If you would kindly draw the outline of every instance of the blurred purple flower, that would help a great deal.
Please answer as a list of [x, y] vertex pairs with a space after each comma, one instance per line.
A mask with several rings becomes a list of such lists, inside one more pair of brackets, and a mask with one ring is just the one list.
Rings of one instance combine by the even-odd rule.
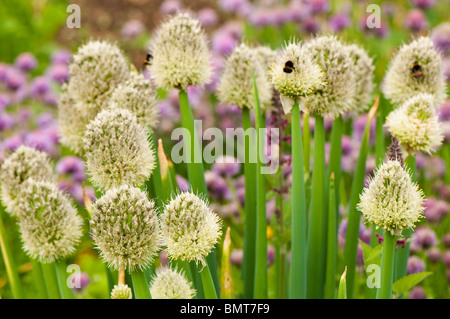
[[437, 112], [439, 116], [440, 121], [450, 121], [450, 99], [448, 99], [438, 108]]
[[426, 249], [431, 247], [437, 245], [438, 241], [435, 232], [429, 228], [425, 226], [419, 226], [414, 232], [412, 236], [412, 240], [411, 244], [414, 243], [418, 249]]
[[15, 151], [19, 146], [23, 144], [23, 139], [21, 135], [19, 134], [15, 134], [5, 139], [4, 144], [5, 149], [12, 151]]
[[214, 9], [209, 7], [205, 7], [198, 11], [197, 16], [198, 19], [204, 27], [214, 26], [217, 24], [219, 19]]
[[243, 257], [243, 250], [241, 249], [233, 249], [230, 254], [230, 263], [234, 264], [235, 265], [239, 265], [242, 263]]
[[442, 244], [446, 247], [450, 247], [450, 233], [446, 233], [442, 238]]
[[226, 156], [221, 156], [217, 158], [212, 166], [212, 170], [216, 173], [223, 176], [230, 177], [235, 175], [239, 173], [240, 171], [240, 164], [235, 157], [231, 156], [228, 156], [224, 155]]
[[70, 77], [69, 70], [68, 66], [65, 64], [55, 64], [50, 67], [47, 72], [48, 72], [48, 76], [54, 81], [61, 85], [62, 84], [68, 81]]
[[7, 107], [11, 102], [11, 101], [10, 97], [6, 94], [2, 92], [0, 92], [0, 111], [3, 111], [5, 107]]
[[268, 244], [267, 251], [267, 264], [270, 265], [274, 263], [275, 259], [275, 248], [273, 246], [269, 245]]
[[409, 295], [409, 299], [426, 299], [426, 297], [425, 292], [423, 288], [419, 286], [415, 286], [411, 291]]
[[423, 30], [427, 28], [428, 24], [425, 15], [422, 10], [418, 9], [413, 9], [408, 12], [405, 20], [405, 24], [406, 28], [407, 28], [414, 32], [418, 32]]
[[429, 260], [433, 262], [437, 262], [440, 261], [441, 257], [441, 252], [439, 248], [437, 247], [432, 247], [427, 251], [426, 255]]
[[214, 34], [212, 40], [212, 50], [217, 53], [225, 55], [231, 53], [236, 46], [237, 46], [238, 42], [230, 33], [222, 30], [220, 30]]
[[306, 3], [308, 6], [309, 10], [311, 14], [316, 14], [325, 13], [329, 11], [330, 9], [329, 0], [307, 0]]
[[341, 31], [347, 27], [351, 25], [351, 21], [348, 15], [343, 13], [338, 13], [331, 17], [329, 24], [333, 32], [337, 33]]
[[15, 122], [14, 118], [11, 114], [3, 112], [0, 112], [0, 131], [5, 131], [10, 129], [14, 126]]
[[422, 9], [428, 9], [434, 6], [435, 4], [435, 0], [412, 0], [412, 3], [413, 5]]
[[52, 106], [57, 106], [58, 104], [58, 96], [52, 91], [48, 91], [48, 92], [44, 94], [43, 98], [43, 102], [47, 105]]
[[73, 277], [72, 275], [73, 291], [78, 292], [82, 291], [85, 287], [89, 285], [90, 281], [89, 276], [88, 274], [84, 272], [81, 272], [77, 275], [80, 277], [74, 276]]
[[305, 33], [308, 33], [314, 35], [320, 31], [320, 29], [319, 25], [316, 20], [312, 17], [309, 17], [302, 22], [302, 28]]
[[436, 179], [440, 179], [445, 173], [446, 169], [444, 160], [440, 157], [436, 156], [428, 156], [427, 158], [426, 156], [425, 166], [424, 164], [426, 178], [431, 180]]
[[5, 77], [6, 85], [7, 89], [13, 91], [19, 90], [19, 88], [20, 88], [26, 84], [26, 79], [24, 74], [17, 69], [11, 67], [7, 69]]
[[425, 264], [423, 260], [417, 256], [412, 256], [408, 258], [407, 267], [407, 273], [409, 274], [413, 274], [423, 272], [425, 269]]
[[291, 0], [288, 5], [286, 10], [290, 21], [299, 22], [303, 21], [308, 15], [309, 17], [309, 9], [304, 3], [302, 0]]
[[443, 257], [443, 261], [446, 266], [449, 267], [450, 267], [450, 250], [446, 250], [444, 253]]
[[37, 61], [33, 54], [28, 52], [23, 52], [25, 53], [21, 53], [16, 59], [15, 62], [15, 66], [22, 71], [26, 72], [34, 70], [37, 66]]
[[31, 84], [31, 88], [30, 89], [31, 95], [35, 98], [39, 98], [43, 96], [45, 94], [50, 91], [51, 87], [50, 79], [44, 76], [39, 76], [35, 78]]
[[51, 58], [52, 64], [69, 64], [72, 58], [72, 54], [70, 51], [63, 49], [59, 49], [52, 54]]
[[185, 192], [189, 191], [190, 187], [190, 185], [188, 181], [183, 177], [180, 175], [176, 175], [176, 180], [179, 188], [181, 192]]
[[220, 200], [222, 199], [229, 200], [231, 199], [231, 193], [227, 184], [225, 180], [220, 176], [214, 172], [212, 171], [206, 171], [204, 174], [207, 187], [210, 192], [215, 199]]
[[56, 172], [59, 174], [67, 174], [72, 176], [75, 181], [80, 182], [84, 181], [86, 176], [85, 174], [85, 170], [84, 163], [82, 159], [76, 156], [66, 156], [62, 158], [61, 158], [57, 164], [56, 167]]
[[26, 145], [48, 153], [51, 154], [53, 153], [55, 145], [53, 141], [51, 141], [48, 135], [45, 131], [41, 129], [38, 129], [34, 131], [27, 134], [25, 138], [25, 143]]
[[171, 15], [176, 13], [180, 11], [183, 7], [180, 1], [174, 0], [165, 0], [161, 5], [159, 9], [160, 12], [167, 15]]
[[219, 3], [220, 6], [224, 11], [229, 12], [236, 12], [243, 8], [246, 4], [248, 4], [247, 0], [220, 0]]
[[138, 20], [133, 19], [126, 22], [123, 26], [121, 32], [122, 36], [129, 39], [133, 38], [142, 34], [145, 28], [142, 22]]
[[441, 53], [445, 56], [450, 53], [450, 22], [443, 22], [434, 28], [431, 33], [431, 38], [434, 43], [434, 45], [438, 51], [443, 52]]
[[36, 122], [37, 127], [41, 128], [45, 128], [56, 123], [56, 121], [53, 114], [49, 112], [43, 112], [37, 117]]

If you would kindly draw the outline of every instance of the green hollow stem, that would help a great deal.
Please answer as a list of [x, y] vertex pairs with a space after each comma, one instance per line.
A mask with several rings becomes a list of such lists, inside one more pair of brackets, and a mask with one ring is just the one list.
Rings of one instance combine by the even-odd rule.
[[45, 286], [45, 282], [43, 274], [41, 265], [37, 260], [33, 259], [30, 260], [30, 261], [32, 265], [33, 281], [34, 280], [38, 293], [40, 299], [48, 299], [48, 296], [47, 291]]
[[310, 168], [310, 131], [309, 118], [309, 114], [305, 112], [304, 114], [303, 112], [303, 151], [304, 161], [303, 159], [304, 165], [304, 170], [305, 174], [309, 174]]
[[202, 270], [200, 272], [203, 286], [203, 290], [205, 299], [217, 299], [217, 295], [211, 273], [208, 265], [206, 264]]
[[[204, 170], [202, 158], [202, 151], [195, 127], [193, 114], [190, 106], [187, 92], [184, 90], [179, 90], [179, 99], [181, 119], [183, 127], [189, 132], [189, 136], [183, 138], [183, 142], [189, 146], [184, 148], [185, 160], [187, 166], [188, 178], [193, 192], [206, 197], [208, 196], [204, 174]], [[219, 280], [218, 275], [216, 254], [213, 250], [205, 259], [210, 269], [216, 291], [218, 295], [220, 290], [219, 285]]]
[[335, 183], [335, 176], [332, 171], [330, 178], [329, 185], [329, 196], [328, 223], [327, 246], [326, 271], [325, 285], [324, 298], [329, 299], [334, 299], [336, 295], [336, 291], [335, 287], [336, 281], [337, 249], [337, 240], [338, 242], [337, 233], [337, 211], [335, 203], [336, 202]]
[[325, 187], [325, 139], [324, 120], [322, 116], [315, 116], [314, 146], [312, 176], [311, 202], [308, 235], [307, 260], [307, 297], [310, 299], [323, 299], [325, 272], [326, 232], [326, 215], [325, 204], [328, 200], [323, 196], [326, 194]]
[[377, 299], [392, 299], [392, 288], [394, 272], [394, 260], [397, 237], [389, 232], [385, 232], [383, 244], [383, 249], [381, 259], [381, 270], [380, 287], [377, 291]]
[[255, 102], [255, 125], [257, 136], [257, 144], [256, 186], [256, 240], [256, 245], [254, 281], [254, 298], [259, 299], [263, 299], [267, 298], [267, 278], [268, 274], [267, 265], [267, 230], [266, 207], [266, 203], [265, 199], [266, 195], [265, 184], [265, 177], [262, 171], [263, 167], [261, 160], [264, 155], [264, 148], [265, 138], [260, 129], [263, 128], [263, 121], [260, 106], [258, 91], [253, 73], [252, 74]]
[[19, 277], [14, 259], [9, 245], [7, 236], [5, 228], [3, 224], [3, 220], [2, 216], [4, 212], [4, 207], [0, 204], [0, 246], [5, 267], [12, 294], [15, 299], [20, 299], [24, 298], [24, 294], [22, 286]]
[[[148, 137], [152, 149], [155, 156], [155, 167], [149, 180], [146, 181], [147, 190], [149, 193], [152, 192], [154, 193], [155, 201], [158, 207], [163, 207], [163, 187], [161, 179], [160, 166], [158, 154], [156, 141], [153, 132], [151, 132]], [[153, 194], [149, 194], [150, 196]]]
[[[340, 116], [334, 120], [331, 132], [331, 136], [330, 143], [331, 144], [329, 161], [328, 174], [328, 181], [332, 173], [334, 174], [335, 195], [335, 199], [336, 211], [339, 211], [340, 199], [340, 193], [341, 171], [342, 147], [342, 143], [343, 125], [344, 125], [342, 116]], [[336, 220], [339, 218], [339, 214], [336, 215]], [[336, 225], [337, 228], [337, 222]]]
[[48, 295], [49, 299], [60, 299], [61, 297], [59, 287], [58, 280], [55, 267], [52, 263], [41, 263], [41, 265], [46, 285]]
[[[244, 229], [243, 266], [244, 294], [244, 298], [249, 299], [253, 298], [254, 278], [255, 261], [256, 233], [256, 163], [252, 163], [250, 160], [250, 155], [255, 153], [256, 145], [252, 135], [248, 135], [248, 140], [244, 140], [245, 150], [244, 175], [245, 179], [244, 218]], [[247, 108], [243, 108], [243, 125], [244, 131], [251, 131], [252, 125], [250, 115], [250, 110]]]
[[[397, 280], [407, 275], [407, 263], [410, 253], [410, 242], [407, 242], [404, 247], [399, 246], [396, 252], [396, 266], [395, 270], [394, 279]], [[409, 155], [406, 159], [406, 168], [410, 171], [412, 181], [415, 182], [416, 180], [416, 159], [414, 155]], [[412, 234], [412, 230], [409, 228], [402, 231], [402, 237], [411, 238]]]
[[292, 220], [291, 243], [291, 257], [289, 291], [289, 298], [294, 299], [302, 299], [306, 298], [307, 279], [306, 274], [306, 240], [307, 222], [303, 160], [303, 147], [301, 127], [300, 110], [298, 103], [296, 102], [293, 107], [291, 116], [292, 160], [292, 185], [291, 196], [292, 200], [291, 216]]
[[67, 275], [66, 264], [64, 261], [60, 260], [61, 261], [56, 261], [53, 263], [58, 282], [58, 284], [60, 295], [62, 299], [73, 299], [74, 295], [72, 290], [67, 284], [67, 280], [68, 276]]
[[143, 271], [137, 271], [131, 272], [131, 279], [132, 279], [134, 295], [135, 299], [151, 299], [150, 289], [149, 288], [149, 284]]

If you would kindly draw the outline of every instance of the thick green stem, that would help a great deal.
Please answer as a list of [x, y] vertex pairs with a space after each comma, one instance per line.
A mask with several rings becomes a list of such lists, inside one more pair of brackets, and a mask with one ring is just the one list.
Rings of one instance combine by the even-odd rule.
[[215, 289], [214, 284], [209, 267], [207, 263], [202, 270], [200, 272], [203, 285], [203, 288], [205, 299], [217, 299], [217, 294]]
[[383, 249], [381, 261], [381, 272], [380, 287], [377, 292], [377, 299], [392, 299], [392, 287], [394, 271], [394, 256], [397, 238], [389, 232], [385, 232], [383, 244]]
[[255, 125], [257, 136], [257, 148], [256, 183], [257, 187], [256, 218], [256, 244], [255, 267], [254, 298], [261, 299], [267, 298], [267, 277], [268, 273], [267, 266], [267, 231], [266, 208], [266, 202], [265, 177], [263, 171], [262, 159], [264, 155], [264, 149], [265, 137], [260, 130], [263, 126], [263, 121], [260, 106], [258, 91], [253, 74], [252, 73], [255, 102]]
[[134, 295], [135, 299], [151, 299], [150, 289], [149, 288], [149, 284], [143, 271], [137, 271], [131, 272], [131, 276], [133, 284]]
[[306, 238], [307, 224], [306, 203], [305, 194], [302, 138], [300, 116], [300, 111], [298, 103], [295, 103], [292, 112], [291, 128], [292, 148], [292, 185], [291, 198], [292, 204], [291, 215], [292, 221], [291, 244], [291, 262], [289, 292], [289, 298], [294, 299], [302, 299], [306, 298], [306, 289], [307, 285], [306, 272]]
[[45, 286], [45, 282], [43, 274], [41, 264], [36, 260], [31, 258], [32, 270], [33, 277], [38, 293], [40, 299], [48, 299], [48, 296], [47, 291]]
[[[244, 208], [245, 212], [244, 223], [244, 242], [243, 267], [244, 293], [244, 298], [249, 299], [253, 298], [255, 261], [256, 233], [256, 163], [254, 163], [250, 160], [250, 156], [256, 152], [256, 145], [252, 134], [248, 134], [248, 141], [244, 140], [245, 150], [244, 174], [245, 180], [245, 191]], [[243, 127], [245, 132], [252, 132], [252, 125], [250, 115], [250, 110], [247, 108], [243, 108]], [[244, 135], [246, 138], [247, 134]]]
[[[333, 172], [334, 175], [335, 195], [335, 199], [336, 211], [339, 211], [340, 199], [340, 192], [341, 170], [342, 148], [343, 120], [342, 116], [340, 116], [334, 120], [331, 133], [331, 137], [330, 144], [331, 144], [329, 161], [328, 172], [328, 180]], [[339, 218], [339, 214], [336, 215], [336, 220]], [[337, 228], [337, 222], [336, 225]]]
[[[384, 133], [383, 129], [384, 123], [383, 119], [382, 108], [380, 107], [376, 115], [375, 141], [375, 161], [376, 167], [382, 163], [384, 159], [386, 151]], [[382, 227], [377, 229], [375, 225], [372, 226], [371, 246], [374, 247], [378, 244], [378, 239], [376, 234], [383, 235]]]
[[309, 118], [309, 114], [305, 112], [304, 114], [303, 112], [303, 151], [304, 161], [303, 159], [304, 165], [304, 172], [305, 174], [309, 174], [310, 168], [310, 133]]
[[72, 289], [67, 285], [67, 270], [65, 262], [61, 261], [56, 261], [52, 264], [54, 265], [57, 278], [58, 282], [59, 291], [62, 299], [73, 299], [74, 297]]
[[[189, 132], [188, 136], [184, 136], [183, 141], [186, 146], [184, 149], [186, 166], [187, 164], [188, 178], [193, 192], [200, 195], [208, 196], [204, 174], [204, 170], [202, 158], [202, 151], [195, 127], [193, 114], [189, 102], [188, 96], [186, 91], [180, 90], [179, 95], [179, 99], [181, 119], [183, 127]], [[206, 258], [206, 262], [209, 266], [216, 290], [217, 294], [219, 294], [219, 281], [217, 269], [217, 263], [215, 251], [212, 251]]]
[[[150, 143], [155, 156], [155, 167], [149, 180], [146, 181], [147, 190], [149, 193], [153, 192], [154, 194], [155, 200], [158, 207], [163, 207], [163, 187], [161, 179], [160, 166], [158, 154], [157, 150], [157, 146], [153, 132], [151, 132], [148, 137]], [[152, 194], [148, 194], [151, 196], [152, 198]]]
[[338, 242], [337, 233], [337, 211], [335, 203], [336, 199], [334, 173], [332, 172], [330, 177], [329, 186], [329, 204], [328, 227], [327, 248], [326, 271], [325, 288], [324, 297], [327, 299], [334, 299], [336, 295], [336, 290], [335, 286], [336, 282], [337, 249], [337, 240]]
[[43, 273], [47, 289], [47, 294], [48, 292], [49, 299], [60, 299], [61, 297], [59, 289], [58, 280], [56, 273], [55, 266], [51, 263], [41, 263]]
[[322, 116], [315, 116], [314, 147], [311, 200], [310, 219], [308, 233], [307, 270], [307, 298], [318, 299], [323, 298], [325, 270], [326, 234], [326, 215], [325, 204], [328, 200], [323, 196], [326, 194], [325, 187], [325, 139], [324, 120]]
[[0, 247], [8, 278], [8, 281], [10, 285], [13, 296], [16, 299], [20, 299], [24, 298], [24, 295], [20, 280], [18, 275], [17, 270], [11, 251], [8, 241], [6, 232], [3, 223], [2, 216], [4, 212], [4, 209], [2, 205], [0, 205]]

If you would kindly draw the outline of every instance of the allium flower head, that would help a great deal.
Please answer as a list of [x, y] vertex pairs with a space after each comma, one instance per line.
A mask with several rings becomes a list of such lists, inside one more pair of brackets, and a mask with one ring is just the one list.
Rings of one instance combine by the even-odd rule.
[[278, 57], [277, 51], [271, 49], [270, 47], [260, 45], [262, 46], [256, 46], [254, 49], [256, 53], [260, 58], [262, 62], [262, 66], [268, 69], [275, 63]]
[[22, 145], [14, 151], [2, 164], [0, 169], [1, 191], [2, 202], [6, 207], [6, 211], [13, 215], [16, 215], [16, 211], [15, 206], [18, 195], [23, 186], [23, 183], [30, 178], [34, 179], [36, 181], [44, 181], [51, 182], [55, 180], [55, 177], [49, 156], [43, 152], [27, 146]]
[[76, 104], [81, 102], [76, 102], [69, 94], [67, 91], [63, 91], [59, 98], [58, 107], [58, 124], [61, 137], [60, 142], [64, 145], [68, 147], [77, 154], [82, 154], [84, 151], [84, 146], [83, 139], [86, 127], [89, 122], [89, 117], [78, 111]]
[[303, 104], [304, 109], [312, 114], [323, 115], [328, 114], [333, 118], [350, 110], [354, 102], [356, 80], [354, 68], [354, 63], [348, 54], [343, 44], [334, 36], [320, 36], [311, 40], [305, 44], [305, 49], [309, 52], [325, 73], [322, 85], [306, 97]]
[[107, 107], [112, 93], [117, 86], [128, 79], [129, 75], [129, 65], [122, 52], [115, 44], [103, 41], [91, 41], [79, 48], [77, 53], [74, 55], [73, 60], [69, 67], [70, 77], [68, 88], [70, 95], [77, 101], [82, 102], [78, 106], [79, 111], [89, 114], [93, 112], [96, 113]]
[[252, 75], [252, 69], [254, 75], [256, 84], [258, 91], [261, 107], [264, 108], [270, 105], [272, 97], [272, 88], [267, 75], [267, 69], [264, 64], [262, 56], [254, 49], [243, 43], [236, 47], [226, 61], [225, 66], [218, 85], [217, 90], [218, 97], [221, 102], [231, 104], [236, 104], [241, 108], [254, 108], [255, 102]]
[[166, 245], [169, 258], [200, 262], [204, 264], [205, 258], [210, 252], [218, 241], [221, 234], [221, 221], [218, 216], [214, 213], [204, 201], [194, 194], [189, 192], [182, 192], [174, 198], [165, 206], [164, 211], [160, 216], [162, 237], [165, 245]]
[[118, 285], [115, 285], [111, 292], [111, 299], [132, 299], [132, 292], [130, 287], [127, 286], [129, 285], [119, 283]]
[[150, 69], [155, 82], [158, 87], [177, 88], [184, 90], [191, 85], [199, 85], [207, 83], [211, 78], [210, 53], [206, 37], [198, 20], [191, 17], [185, 13], [179, 13], [161, 25], [153, 40], [151, 49], [153, 58]]
[[132, 271], [138, 268], [141, 268], [151, 263], [159, 248], [159, 231], [157, 217], [154, 202], [149, 200], [144, 192], [137, 188], [122, 185], [122, 186], [108, 190], [104, 195], [93, 204], [92, 211], [92, 218], [90, 222], [91, 230], [91, 235], [96, 245], [100, 251], [103, 259], [114, 269], [128, 269]]
[[79, 242], [82, 235], [82, 227], [83, 221], [67, 196], [60, 190], [56, 184], [50, 182], [36, 181], [29, 179], [22, 185], [21, 190], [17, 198], [16, 211], [19, 218], [19, 226], [25, 250], [29, 256], [42, 262], [52, 262], [59, 259], [67, 257], [75, 251], [75, 247]]
[[113, 93], [111, 99], [111, 107], [115, 107], [127, 109], [135, 114], [139, 124], [146, 128], [149, 127], [155, 128], [158, 123], [158, 110], [156, 100], [156, 93], [152, 86], [150, 81], [137, 72], [131, 72], [129, 80], [119, 85], [117, 89]]
[[106, 189], [122, 184], [135, 185], [140, 185], [149, 177], [155, 166], [155, 156], [147, 137], [147, 132], [142, 126], [138, 124], [135, 115], [125, 109], [116, 108], [103, 111], [97, 115], [95, 119], [88, 124], [84, 139], [87, 168], [91, 175], [92, 180], [100, 186]]
[[192, 299], [195, 295], [195, 289], [193, 289], [191, 284], [182, 273], [167, 267], [162, 267], [164, 268], [159, 268], [156, 272], [156, 276], [152, 280], [150, 284], [150, 290], [152, 299]]
[[289, 113], [293, 106], [296, 100], [300, 104], [299, 99], [313, 92], [323, 85], [324, 75], [323, 71], [319, 65], [314, 61], [310, 53], [306, 50], [298, 43], [290, 42], [284, 49], [281, 55], [272, 66], [270, 71], [272, 84], [280, 93], [281, 100], [285, 113]]
[[433, 95], [435, 99], [435, 105], [441, 104], [444, 100], [446, 96], [445, 80], [442, 67], [442, 59], [439, 53], [435, 49], [432, 40], [427, 37], [421, 37], [408, 44], [402, 46], [391, 62], [388, 70], [384, 79], [383, 92], [388, 99], [395, 103], [400, 103], [404, 102], [411, 97], [420, 93], [428, 93]]
[[374, 89], [374, 77], [373, 73], [374, 71], [373, 60], [369, 56], [365, 50], [357, 45], [353, 44], [345, 46], [345, 49], [352, 60], [354, 64], [353, 69], [354, 74], [356, 79], [356, 83], [355, 85], [356, 89], [351, 110], [361, 113], [366, 110], [371, 98], [371, 94]]
[[409, 174], [402, 166], [400, 162], [396, 160], [389, 160], [380, 166], [376, 172], [374, 177], [369, 181], [369, 185], [365, 188], [360, 196], [360, 201], [358, 207], [365, 217], [367, 222], [375, 224], [377, 229], [380, 227], [394, 235], [401, 235], [403, 229], [414, 228], [416, 223], [423, 215], [423, 209], [422, 205], [423, 201], [423, 192], [418, 188], [417, 184], [413, 183]]
[[385, 125], [389, 128], [390, 133], [398, 139], [401, 145], [407, 153], [412, 153], [419, 151], [430, 153], [435, 151], [443, 142], [443, 135], [438, 116], [434, 106], [434, 97], [429, 94], [420, 94], [409, 99], [388, 115]]

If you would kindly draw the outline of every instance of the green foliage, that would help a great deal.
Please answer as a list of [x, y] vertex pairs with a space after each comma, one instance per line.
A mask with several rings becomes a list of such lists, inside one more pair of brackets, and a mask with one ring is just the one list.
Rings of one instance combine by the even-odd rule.
[[417, 273], [405, 276], [394, 282], [392, 288], [395, 293], [399, 294], [399, 295], [407, 292], [422, 281], [424, 279], [432, 274], [432, 272], [420, 272], [422, 273]]

